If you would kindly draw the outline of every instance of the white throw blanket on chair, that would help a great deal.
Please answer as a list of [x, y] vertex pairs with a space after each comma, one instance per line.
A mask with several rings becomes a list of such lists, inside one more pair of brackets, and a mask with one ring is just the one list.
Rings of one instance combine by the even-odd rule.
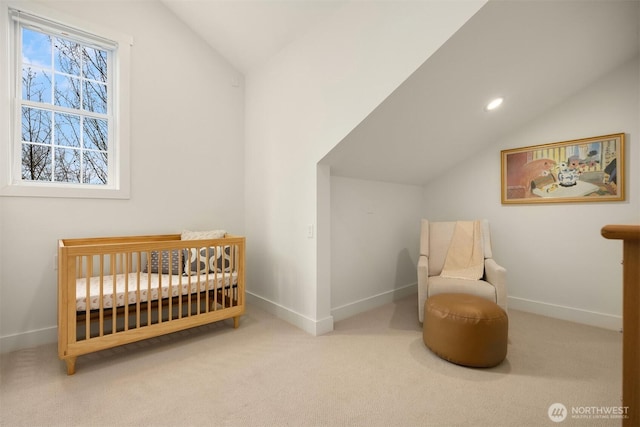
[[484, 270], [484, 262], [483, 245], [481, 233], [481, 222], [477, 220], [475, 221], [460, 221], [456, 222], [453, 236], [445, 261], [441, 275], [443, 277], [473, 280], [477, 280], [482, 278]]

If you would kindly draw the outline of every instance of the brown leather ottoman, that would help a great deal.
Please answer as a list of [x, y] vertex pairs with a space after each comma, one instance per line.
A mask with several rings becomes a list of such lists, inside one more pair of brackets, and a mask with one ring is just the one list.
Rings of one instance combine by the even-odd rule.
[[431, 351], [440, 357], [456, 364], [474, 367], [492, 367], [501, 363], [507, 355], [508, 325], [508, 318], [506, 313], [503, 309], [493, 302], [477, 296], [465, 294], [453, 294], [449, 293], [431, 296], [426, 300], [424, 309], [423, 338], [425, 344]]

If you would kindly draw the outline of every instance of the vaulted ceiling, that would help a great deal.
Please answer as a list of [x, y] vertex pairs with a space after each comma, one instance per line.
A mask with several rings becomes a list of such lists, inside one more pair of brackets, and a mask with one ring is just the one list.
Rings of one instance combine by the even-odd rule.
[[270, 58], [285, 46], [304, 34], [316, 25], [320, 25], [322, 21], [349, 1], [347, 0], [172, 0], [161, 0], [165, 5], [241, 72], [246, 73]]
[[[495, 1], [488, 3], [477, 13], [325, 158], [335, 174], [376, 180], [413, 184], [425, 183], [462, 160], [471, 157], [595, 80], [637, 55], [639, 51], [639, 3], [607, 1], [533, 1]], [[503, 106], [489, 113], [483, 109], [491, 99], [498, 96], [504, 97]], [[576, 138], [588, 136], [576, 129]]]
[[[493, 1], [487, 3], [452, 37], [322, 160], [331, 166], [332, 174], [381, 181], [420, 185], [536, 117], [610, 71], [637, 56], [640, 51], [640, 2], [611, 0], [591, 1]], [[190, 1], [162, 0], [170, 9], [241, 71], [247, 72], [264, 61], [344, 5], [345, 1]], [[485, 103], [497, 95], [505, 98], [504, 104], [499, 110], [489, 113], [484, 110]]]

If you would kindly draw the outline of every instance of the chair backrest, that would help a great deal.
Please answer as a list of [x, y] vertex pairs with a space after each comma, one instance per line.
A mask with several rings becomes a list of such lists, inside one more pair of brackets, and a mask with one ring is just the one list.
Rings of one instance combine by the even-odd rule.
[[[421, 223], [420, 254], [429, 257], [429, 276], [435, 276], [441, 273], [454, 232], [456, 221], [442, 222], [433, 222], [423, 219]], [[481, 228], [483, 244], [484, 259], [492, 258], [490, 235], [488, 220], [481, 220]]]

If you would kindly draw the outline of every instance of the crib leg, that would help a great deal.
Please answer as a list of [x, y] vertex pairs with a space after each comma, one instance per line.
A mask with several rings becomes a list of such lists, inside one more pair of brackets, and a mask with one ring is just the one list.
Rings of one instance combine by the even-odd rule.
[[234, 322], [234, 328], [236, 328], [236, 330], [239, 326], [239, 320], [240, 316], [236, 316], [233, 318]]
[[65, 360], [67, 367], [67, 375], [71, 375], [75, 374], [75, 365], [77, 358], [78, 357], [69, 357], [71, 358], [66, 358]]

